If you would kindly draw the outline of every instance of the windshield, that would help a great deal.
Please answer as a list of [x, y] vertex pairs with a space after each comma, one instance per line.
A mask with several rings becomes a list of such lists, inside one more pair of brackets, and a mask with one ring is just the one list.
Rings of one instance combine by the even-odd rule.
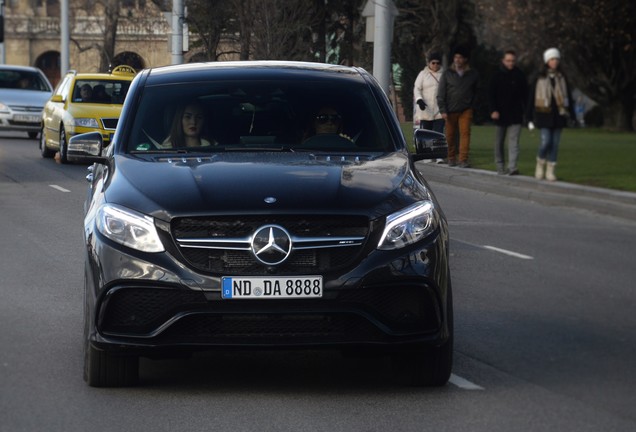
[[127, 150], [133, 153], [188, 151], [201, 152], [269, 150], [292, 151], [384, 152], [396, 149], [384, 119], [370, 90], [365, 84], [329, 80], [312, 82], [308, 81], [275, 82], [267, 81], [209, 83], [151, 86], [145, 89], [135, 119]]
[[122, 80], [92, 79], [89, 80], [79, 79], [75, 81], [72, 99], [72, 102], [77, 103], [118, 104], [123, 104], [131, 82]]
[[51, 92], [51, 89], [47, 82], [43, 79], [41, 75], [35, 72], [28, 71], [8, 70], [0, 70], [0, 88], [9, 89], [20, 89]]

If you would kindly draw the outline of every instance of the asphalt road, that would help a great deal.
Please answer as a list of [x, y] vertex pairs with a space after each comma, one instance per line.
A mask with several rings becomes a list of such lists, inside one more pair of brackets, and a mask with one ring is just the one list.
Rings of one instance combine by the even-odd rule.
[[188, 360], [142, 361], [141, 386], [127, 389], [92, 389], [82, 381], [82, 204], [86, 190], [86, 166], [60, 164], [40, 158], [36, 142], [18, 134], [0, 134], [0, 431], [301, 431], [636, 431], [636, 299], [635, 222], [564, 207], [555, 207], [439, 183], [431, 183], [450, 223], [456, 324], [455, 366], [451, 384], [441, 389], [408, 388], [393, 380], [387, 359], [346, 358], [335, 352], [228, 352], [200, 355]]

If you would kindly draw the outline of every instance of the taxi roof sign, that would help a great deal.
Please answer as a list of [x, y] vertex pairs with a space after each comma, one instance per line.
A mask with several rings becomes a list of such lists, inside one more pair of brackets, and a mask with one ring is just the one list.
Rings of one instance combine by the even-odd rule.
[[125, 75], [130, 75], [130, 74], [134, 75], [136, 74], [136, 70], [130, 66], [126, 65], [119, 65], [112, 70], [111, 74], [116, 75], [114, 74]]

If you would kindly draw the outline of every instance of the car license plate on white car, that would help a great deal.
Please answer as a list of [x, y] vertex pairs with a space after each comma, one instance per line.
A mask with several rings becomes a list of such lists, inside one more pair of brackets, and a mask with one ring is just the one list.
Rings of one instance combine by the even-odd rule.
[[41, 117], [40, 116], [32, 115], [14, 115], [14, 121], [26, 123], [39, 123], [41, 119]]
[[222, 278], [222, 299], [295, 299], [318, 298], [322, 297], [323, 285], [322, 276], [269, 277], [238, 277], [228, 276]]

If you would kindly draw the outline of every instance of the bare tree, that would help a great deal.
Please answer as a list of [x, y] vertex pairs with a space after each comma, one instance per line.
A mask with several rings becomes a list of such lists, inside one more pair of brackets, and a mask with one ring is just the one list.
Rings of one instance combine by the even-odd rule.
[[290, 60], [307, 60], [311, 49], [311, 31], [313, 16], [308, 12], [305, 0], [249, 0], [259, 5], [251, 9], [256, 12], [250, 20], [253, 24], [251, 30], [252, 36], [251, 57], [255, 59]]
[[187, 2], [188, 10], [187, 21], [192, 32], [197, 34], [198, 38], [191, 44], [194, 49], [201, 47], [203, 53], [207, 60], [212, 60], [216, 61], [219, 57], [232, 51], [222, 46], [222, 42], [224, 35], [233, 32], [232, 25], [233, 9], [229, 6], [227, 1], [221, 0], [191, 0]]
[[100, 0], [104, 9], [104, 34], [103, 45], [100, 54], [100, 71], [104, 72], [108, 70], [115, 55], [115, 49], [117, 30], [120, 14], [120, 0]]
[[633, 130], [634, 100], [636, 93], [636, 3], [632, 1], [616, 0], [529, 0], [521, 1], [499, 0], [482, 0], [476, 5], [481, 24], [477, 30], [479, 38], [485, 43], [497, 49], [517, 47], [522, 62], [540, 64], [542, 51], [554, 45], [562, 50], [564, 67], [574, 85], [597, 102], [603, 110], [604, 126], [612, 129]]

